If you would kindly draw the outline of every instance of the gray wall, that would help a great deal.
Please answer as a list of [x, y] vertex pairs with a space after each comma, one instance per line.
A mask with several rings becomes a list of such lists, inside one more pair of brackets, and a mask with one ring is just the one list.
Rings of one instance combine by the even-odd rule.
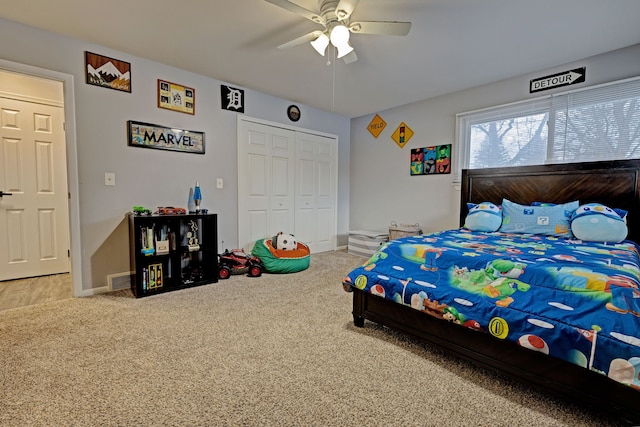
[[[0, 59], [74, 75], [79, 194], [79, 213], [83, 294], [104, 289], [107, 275], [128, 271], [128, 237], [124, 215], [135, 203], [153, 207], [165, 205], [186, 206], [188, 190], [198, 180], [204, 195], [203, 206], [219, 214], [219, 239], [227, 248], [237, 245], [237, 189], [236, 114], [220, 109], [220, 85], [226, 83], [78, 40], [57, 35], [0, 19]], [[582, 66], [587, 67], [587, 81], [583, 86], [640, 75], [640, 44], [631, 47], [523, 76], [380, 112], [388, 126], [376, 140], [366, 129], [374, 114], [352, 119], [302, 105], [302, 118], [295, 126], [338, 135], [339, 141], [338, 200], [338, 245], [345, 245], [348, 229], [385, 230], [391, 221], [421, 224], [426, 232], [458, 226], [459, 190], [452, 184], [453, 175], [409, 176], [409, 156], [411, 148], [452, 143], [455, 163], [455, 114], [529, 98], [529, 79]], [[135, 120], [206, 132], [207, 153], [200, 155], [128, 147], [126, 143], [126, 120]], [[84, 84], [84, 54], [86, 50], [130, 62], [132, 69], [132, 94]], [[196, 88], [196, 116], [157, 109], [156, 87], [158, 78]], [[246, 115], [289, 125], [285, 108], [293, 102], [244, 88], [246, 100]], [[403, 120], [416, 133], [404, 148], [399, 148], [389, 136]], [[104, 187], [104, 172], [116, 173], [116, 187]], [[226, 183], [222, 190], [215, 189], [215, 180], [220, 177]]]
[[[107, 283], [107, 275], [129, 271], [128, 244], [128, 227], [124, 215], [133, 205], [186, 207], [189, 188], [199, 181], [203, 194], [203, 207], [219, 214], [219, 244], [231, 249], [237, 245], [237, 113], [221, 110], [220, 85], [227, 83], [78, 40], [61, 36], [12, 22], [0, 19], [0, 59], [67, 74], [74, 76], [79, 193], [82, 277], [82, 295], [104, 290]], [[339, 143], [337, 223], [339, 245], [346, 245], [349, 214], [349, 169], [350, 119], [343, 116], [301, 105], [302, 117], [294, 126], [337, 135]], [[127, 147], [126, 120], [133, 120], [206, 132], [206, 155], [201, 155]], [[84, 55], [85, 50], [132, 63], [132, 93], [127, 93], [85, 84]], [[196, 94], [195, 116], [157, 108], [157, 78], [195, 88]], [[292, 124], [286, 116], [286, 109], [292, 102], [244, 88], [245, 92], [245, 115], [288, 125]], [[116, 176], [116, 187], [104, 186], [104, 172], [113, 172]], [[216, 178], [224, 178], [224, 189], [216, 189]]]
[[[458, 155], [455, 138], [455, 120], [456, 114], [537, 97], [567, 90], [567, 87], [529, 95], [529, 80], [580, 67], [586, 67], [586, 83], [571, 85], [572, 89], [640, 75], [640, 44], [633, 46], [549, 69], [537, 71], [530, 74], [391, 109], [378, 113], [388, 125], [376, 140], [366, 129], [374, 114], [351, 120], [351, 182], [350, 229], [385, 230], [391, 221], [402, 223], [419, 223], [425, 232], [454, 228], [459, 225], [459, 186], [453, 184], [453, 174], [424, 176], [409, 176], [410, 149], [443, 144], [452, 144], [453, 165]], [[400, 122], [404, 122], [416, 133], [402, 149], [390, 138]]]

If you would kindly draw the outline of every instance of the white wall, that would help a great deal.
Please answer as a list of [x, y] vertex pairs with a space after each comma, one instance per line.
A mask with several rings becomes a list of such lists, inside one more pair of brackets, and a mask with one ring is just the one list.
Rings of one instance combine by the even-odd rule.
[[[85, 42], [61, 36], [12, 22], [0, 19], [0, 59], [68, 74], [74, 76], [81, 240], [82, 252], [82, 289], [89, 291], [106, 286], [106, 275], [129, 270], [128, 243], [128, 227], [123, 215], [135, 204], [153, 208], [160, 206], [187, 206], [188, 190], [199, 180], [203, 194], [202, 206], [218, 214], [220, 249], [237, 246], [237, 114], [221, 109], [220, 84], [237, 86]], [[337, 135], [339, 142], [338, 199], [338, 244], [345, 245], [349, 218], [349, 165], [350, 119], [336, 114], [300, 105], [302, 113], [300, 121], [294, 126]], [[127, 147], [127, 120], [133, 120], [206, 132], [206, 154], [202, 155]], [[131, 63], [131, 94], [85, 84], [84, 59], [85, 50]], [[195, 116], [157, 108], [157, 82], [159, 78], [194, 88], [196, 97]], [[290, 125], [285, 109], [293, 102], [264, 94], [242, 87], [245, 91], [245, 115]], [[113, 172], [116, 176], [116, 187], [104, 186], [104, 172]], [[216, 189], [216, 178], [224, 178], [224, 189]]]
[[[387, 126], [376, 140], [366, 129], [374, 114], [352, 119], [351, 134], [351, 184], [350, 229], [385, 230], [391, 221], [407, 223], [420, 223], [425, 232], [458, 227], [460, 191], [452, 186], [453, 174], [437, 175], [409, 176], [410, 149], [452, 143], [453, 164], [458, 153], [455, 138], [455, 114], [498, 105], [568, 90], [566, 87], [529, 95], [529, 80], [580, 67], [586, 67], [586, 83], [573, 85], [572, 89], [640, 75], [640, 44], [633, 46], [549, 69], [534, 72], [530, 74], [383, 111], [378, 114], [387, 122]], [[403, 120], [416, 133], [402, 149], [390, 137]]]

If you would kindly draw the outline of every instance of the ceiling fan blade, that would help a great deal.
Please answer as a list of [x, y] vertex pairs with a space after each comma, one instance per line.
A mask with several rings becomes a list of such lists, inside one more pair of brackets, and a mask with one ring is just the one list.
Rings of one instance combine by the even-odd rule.
[[339, 20], [347, 20], [351, 15], [358, 4], [360, 0], [340, 0], [336, 8], [335, 13]]
[[326, 25], [324, 18], [317, 13], [311, 11], [287, 0], [264, 0], [270, 3], [280, 7], [284, 9], [302, 16], [314, 22], [322, 25]]
[[354, 62], [357, 61], [358, 58], [355, 52], [355, 51], [356, 50], [352, 51], [348, 54], [343, 57], [342, 58], [345, 64], [349, 64]]
[[314, 31], [297, 38], [288, 42], [278, 46], [278, 49], [286, 49], [290, 48], [306, 43], [310, 42], [314, 40], [320, 36], [324, 32], [317, 30], [319, 31]]
[[360, 22], [354, 22], [349, 25], [349, 29], [352, 33], [361, 34], [397, 35], [400, 36], [404, 36], [408, 34], [411, 28], [411, 22], [383, 21], [362, 21]]

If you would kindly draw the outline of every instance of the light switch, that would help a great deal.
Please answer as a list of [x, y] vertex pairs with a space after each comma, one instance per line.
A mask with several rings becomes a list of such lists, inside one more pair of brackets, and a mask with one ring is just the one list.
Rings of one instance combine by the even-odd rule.
[[110, 173], [106, 172], [104, 178], [105, 186], [115, 186], [115, 173]]
[[223, 179], [221, 178], [217, 178], [217, 182], [216, 185], [218, 189], [222, 189], [223, 187]]

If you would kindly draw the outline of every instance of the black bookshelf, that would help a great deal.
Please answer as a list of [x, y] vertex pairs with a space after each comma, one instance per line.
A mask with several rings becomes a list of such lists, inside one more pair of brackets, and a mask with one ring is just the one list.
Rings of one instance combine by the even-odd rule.
[[135, 275], [131, 285], [132, 292], [137, 298], [218, 282], [217, 214], [151, 215], [139, 215], [128, 213], [129, 224], [130, 256], [131, 269]]

